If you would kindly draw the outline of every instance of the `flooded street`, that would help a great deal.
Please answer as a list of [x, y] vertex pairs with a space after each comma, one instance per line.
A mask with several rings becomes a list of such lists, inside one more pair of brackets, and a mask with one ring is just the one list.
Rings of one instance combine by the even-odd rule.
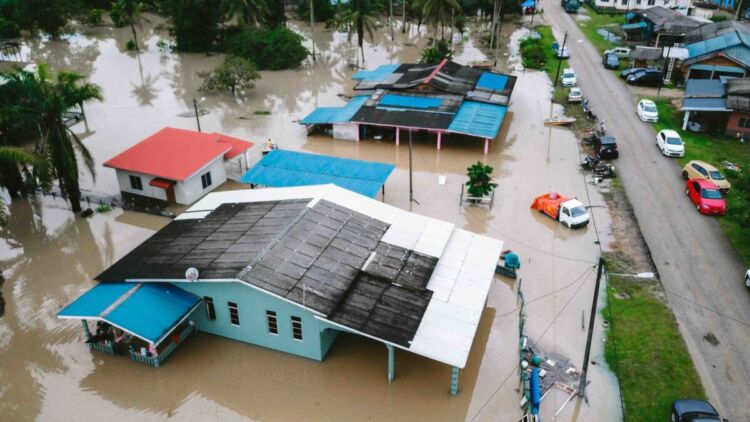
[[[8, 226], [0, 230], [0, 266], [6, 279], [2, 289], [6, 302], [5, 316], [0, 319], [0, 414], [8, 421], [184, 420], [347, 421], [370, 420], [448, 420], [515, 421], [521, 418], [518, 365], [518, 307], [516, 292], [520, 281], [526, 300], [527, 335], [544, 351], [564, 356], [580, 367], [587, 335], [581, 321], [588, 321], [599, 250], [595, 226], [573, 231], [528, 208], [535, 196], [552, 190], [590, 203], [603, 246], [609, 241], [609, 215], [597, 187], [589, 183], [590, 201], [579, 165], [578, 143], [571, 131], [543, 126], [543, 121], [552, 111], [549, 80], [543, 72], [520, 72], [502, 130], [484, 157], [481, 140], [443, 138], [443, 148], [437, 151], [434, 139], [415, 137], [413, 155], [415, 204], [409, 201], [408, 142], [364, 140], [360, 143], [310, 136], [295, 122], [317, 107], [345, 104], [339, 94], [351, 94], [353, 62], [357, 51], [346, 35], [315, 27], [317, 61], [304, 63], [299, 70], [265, 72], [246, 98], [197, 92], [202, 80], [195, 73], [212, 70], [224, 56], [160, 52], [157, 43], [168, 35], [155, 29], [160, 20], [151, 16], [138, 35], [147, 47], [139, 56], [124, 49], [131, 30], [106, 27], [89, 28], [63, 41], [28, 40], [23, 48], [27, 62], [46, 61], [54, 68], [78, 71], [102, 87], [105, 101], [86, 106], [88, 124], [75, 127], [98, 163], [96, 181], [86, 175], [81, 183], [86, 192], [109, 196], [119, 193], [115, 173], [100, 164], [165, 126], [196, 129], [195, 117], [191, 113], [193, 99], [203, 97], [201, 123], [204, 132], [219, 132], [256, 142], [256, 149], [269, 137], [282, 148], [392, 163], [397, 166], [385, 185], [385, 203], [454, 223], [458, 227], [499, 239], [521, 256], [520, 280], [513, 283], [496, 277], [465, 369], [460, 372], [458, 396], [448, 395], [452, 369], [446, 365], [397, 349], [395, 381], [387, 383], [387, 353], [382, 344], [360, 337], [341, 334], [322, 363], [202, 333], [187, 341], [161, 369], [142, 366], [127, 359], [87, 350], [79, 322], [58, 320], [55, 313], [93, 284], [91, 279], [170, 221], [166, 218], [119, 210], [84, 219], [73, 215], [64, 201], [48, 197], [11, 203]], [[615, 377], [603, 366], [601, 322], [598, 318], [589, 373], [588, 403], [573, 399], [556, 419], [560, 421], [620, 420], [620, 402]], [[388, 28], [381, 28], [365, 47], [366, 68], [386, 63], [418, 61], [426, 39], [424, 25], [420, 36], [413, 27], [406, 35], [396, 31], [398, 48], [391, 45]], [[498, 187], [493, 208], [459, 206], [459, 198], [467, 167], [480, 160], [492, 166]], [[456, 48], [455, 60], [462, 64], [485, 58], [472, 36]], [[555, 390], [542, 401], [542, 416], [548, 421], [568, 396]], [[310, 26], [291, 21], [289, 26], [306, 36], [309, 47]], [[512, 53], [501, 68], [513, 72], [519, 63]], [[508, 40], [518, 43], [513, 26], [506, 23]]]

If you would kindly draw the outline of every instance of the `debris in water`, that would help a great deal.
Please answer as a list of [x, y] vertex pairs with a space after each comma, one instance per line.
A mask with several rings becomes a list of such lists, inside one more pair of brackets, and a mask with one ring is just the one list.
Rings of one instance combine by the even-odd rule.
[[711, 344], [711, 345], [716, 346], [720, 343], [718, 339], [713, 333], [710, 332], [705, 335], [704, 335], [703, 339]]

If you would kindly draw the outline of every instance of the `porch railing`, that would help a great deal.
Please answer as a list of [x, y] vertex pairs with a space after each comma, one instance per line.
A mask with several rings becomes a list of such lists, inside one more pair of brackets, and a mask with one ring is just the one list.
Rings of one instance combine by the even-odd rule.
[[112, 343], [110, 342], [106, 342], [108, 343], [88, 343], [89, 349], [109, 354], [114, 355], [114, 348]]
[[129, 352], [131, 359], [136, 362], [145, 364], [154, 367], [158, 367], [172, 354], [179, 344], [182, 344], [185, 339], [195, 331], [195, 325], [190, 324], [180, 333], [178, 342], [171, 342], [165, 349], [165, 350], [155, 357], [151, 356], [146, 356], [138, 352], [131, 349]]

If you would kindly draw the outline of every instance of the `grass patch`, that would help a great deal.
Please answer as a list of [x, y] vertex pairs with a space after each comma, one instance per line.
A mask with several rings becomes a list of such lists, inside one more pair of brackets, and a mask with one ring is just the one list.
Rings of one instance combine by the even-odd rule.
[[608, 49], [612, 48], [619, 45], [596, 31], [602, 28], [612, 31], [618, 30], [625, 22], [623, 14], [607, 14], [598, 12], [587, 4], [584, 4], [584, 7], [587, 11], [587, 15], [591, 18], [588, 20], [576, 22], [586, 37], [597, 49], [601, 53]]
[[[669, 420], [671, 403], [678, 398], [705, 399], [705, 393], [671, 310], [654, 293], [659, 287], [657, 282], [610, 275], [608, 294], [608, 306], [602, 311], [605, 318], [611, 322], [605, 347], [605, 357], [609, 366], [618, 377], [625, 408], [625, 421], [636, 421], [641, 422]], [[609, 270], [616, 271], [611, 265], [612, 261], [608, 260]]]
[[[682, 166], [691, 160], [703, 160], [717, 167], [732, 184], [732, 189], [726, 197], [728, 211], [724, 217], [718, 217], [721, 228], [728, 237], [731, 243], [746, 264], [750, 264], [750, 214], [747, 210], [750, 206], [750, 189], [741, 189], [747, 184], [741, 182], [749, 177], [750, 167], [750, 145], [741, 143], [737, 139], [722, 135], [711, 135], [681, 130], [683, 116], [672, 104], [665, 100], [655, 101], [659, 112], [659, 122], [654, 124], [655, 130], [670, 129], [676, 130], [681, 136], [685, 143], [686, 155], [679, 159]], [[722, 161], [730, 161], [738, 164], [744, 169], [745, 177], [740, 177], [722, 169], [721, 165]]]

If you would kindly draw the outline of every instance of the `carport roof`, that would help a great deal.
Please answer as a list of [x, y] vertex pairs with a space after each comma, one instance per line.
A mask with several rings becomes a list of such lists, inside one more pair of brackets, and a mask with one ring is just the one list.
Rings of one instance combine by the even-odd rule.
[[726, 100], [723, 98], [685, 98], [680, 111], [701, 111], [724, 112], [733, 111], [726, 107]]

